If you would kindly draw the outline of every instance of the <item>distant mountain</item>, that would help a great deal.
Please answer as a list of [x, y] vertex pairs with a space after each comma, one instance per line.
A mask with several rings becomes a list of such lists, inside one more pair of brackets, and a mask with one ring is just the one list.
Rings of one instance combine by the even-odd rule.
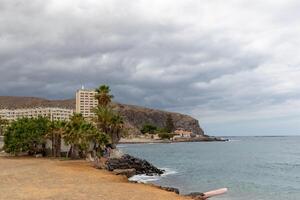
[[[125, 126], [129, 129], [129, 133], [134, 135], [136, 134], [140, 134], [140, 130], [143, 125], [147, 123], [154, 125], [158, 127], [164, 127], [169, 113], [172, 117], [175, 128], [181, 128], [190, 131], [194, 132], [195, 134], [204, 135], [204, 132], [200, 126], [198, 120], [195, 119], [187, 115], [176, 113], [147, 108], [138, 106], [122, 104], [118, 103], [114, 103], [115, 105], [115, 109], [120, 112], [123, 117], [125, 122]], [[50, 100], [41, 98], [33, 97], [26, 97], [4, 96], [0, 96], [0, 109], [14, 109], [21, 108], [44, 107], [55, 107], [64, 108], [75, 109], [76, 104], [75, 99], [57, 100]]]
[[64, 108], [75, 109], [75, 107], [76, 103], [74, 99], [58, 100], [49, 100], [41, 98], [33, 97], [28, 97], [10, 96], [0, 96], [0, 109], [14, 109], [23, 108], [42, 107], [55, 107]]

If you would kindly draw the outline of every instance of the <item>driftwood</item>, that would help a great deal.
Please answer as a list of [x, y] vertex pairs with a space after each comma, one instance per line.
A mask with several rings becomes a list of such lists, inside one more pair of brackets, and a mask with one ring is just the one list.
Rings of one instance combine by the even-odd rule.
[[193, 199], [200, 200], [205, 200], [211, 197], [217, 196], [220, 195], [224, 194], [229, 190], [226, 188], [223, 188], [219, 189], [203, 193], [192, 193], [187, 196], [189, 196], [193, 198]]
[[203, 193], [203, 198], [205, 199], [216, 196], [224, 194], [229, 190], [226, 188], [222, 188], [220, 189], [219, 189]]

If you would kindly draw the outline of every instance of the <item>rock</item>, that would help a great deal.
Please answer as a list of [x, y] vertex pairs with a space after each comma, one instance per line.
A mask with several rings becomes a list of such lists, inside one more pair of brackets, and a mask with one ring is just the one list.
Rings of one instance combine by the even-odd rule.
[[116, 169], [112, 171], [114, 172], [113, 173], [117, 175], [124, 175], [128, 178], [132, 177], [132, 176], [136, 175], [136, 170], [134, 169]]
[[164, 173], [164, 170], [161, 170], [157, 168], [148, 162], [148, 161], [137, 158], [134, 157], [127, 154], [126, 154], [119, 158], [111, 158], [106, 161], [106, 166], [109, 171], [113, 171], [117, 169], [134, 169], [136, 170], [136, 174], [146, 174], [150, 176], [155, 175], [160, 175]]
[[198, 192], [194, 192], [192, 193], [191, 193], [187, 195], [186, 196], [190, 197], [196, 200], [203, 200], [207, 199], [205, 198], [203, 193]]
[[180, 194], [179, 189], [171, 187], [164, 187], [160, 186], [160, 188], [167, 191], [177, 193], [175, 194]]

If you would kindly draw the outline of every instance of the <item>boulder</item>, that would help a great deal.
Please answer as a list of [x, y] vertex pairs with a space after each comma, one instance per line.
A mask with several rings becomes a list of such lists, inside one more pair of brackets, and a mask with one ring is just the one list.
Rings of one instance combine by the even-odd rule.
[[116, 169], [112, 171], [114, 172], [113, 173], [117, 175], [124, 175], [128, 178], [132, 177], [132, 176], [136, 175], [136, 170], [134, 169]]
[[199, 200], [205, 200], [206, 199], [204, 193], [196, 192], [192, 192], [194, 193], [191, 193], [185, 196], [191, 197], [192, 199]]
[[175, 194], [180, 194], [179, 189], [171, 187], [164, 187], [160, 186], [160, 188], [167, 191], [177, 193]]
[[164, 173], [164, 170], [161, 170], [157, 168], [151, 164], [147, 161], [142, 159], [136, 158], [127, 154], [126, 154], [119, 158], [111, 158], [106, 161], [106, 166], [109, 171], [113, 171], [117, 169], [134, 169], [136, 170], [136, 174], [145, 174], [150, 176], [155, 175], [160, 175]]

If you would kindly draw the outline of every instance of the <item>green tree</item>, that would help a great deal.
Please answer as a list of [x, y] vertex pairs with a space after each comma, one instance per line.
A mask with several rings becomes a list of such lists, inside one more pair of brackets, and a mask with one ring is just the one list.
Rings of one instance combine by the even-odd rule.
[[171, 114], [168, 114], [166, 120], [166, 125], [164, 130], [168, 133], [170, 133], [174, 131], [174, 129], [175, 129], [173, 120]]
[[111, 103], [113, 97], [114, 96], [110, 94], [111, 91], [108, 85], [100, 85], [95, 91], [98, 93], [94, 96], [98, 101], [98, 105], [94, 110], [95, 116], [96, 114], [95, 121], [97, 125], [98, 130], [102, 133], [106, 134], [109, 138], [112, 145], [115, 148], [117, 144], [121, 137], [121, 135], [123, 131], [124, 126], [123, 125], [123, 120], [121, 116], [114, 110], [110, 103]]
[[58, 120], [57, 120], [50, 122], [50, 130], [48, 134], [47, 135], [48, 138], [51, 139], [52, 147], [52, 152], [51, 152], [53, 157], [60, 157], [61, 155], [61, 144], [62, 138], [63, 138], [66, 131], [66, 126], [67, 122]]
[[5, 130], [8, 125], [9, 125], [9, 121], [5, 119], [2, 119], [0, 116], [0, 135], [4, 135]]
[[98, 101], [98, 105], [101, 106], [108, 106], [111, 102], [113, 97], [114, 96], [110, 94], [110, 90], [109, 86], [105, 85], [103, 85], [99, 86], [95, 91], [98, 93], [95, 96], [95, 97]]
[[45, 146], [46, 142], [45, 137], [49, 130], [49, 126], [50, 122], [48, 118], [40, 117], [35, 119], [29, 118], [21, 118], [11, 123], [7, 129], [4, 135], [4, 148], [6, 152], [15, 154], [15, 155], [21, 152], [28, 152], [29, 154], [44, 153], [45, 151]]
[[108, 144], [109, 140], [109, 139], [106, 135], [106, 134], [98, 130], [92, 123], [85, 121], [84, 117], [80, 114], [74, 114], [66, 125], [65, 128], [65, 132], [63, 136], [63, 138], [66, 144], [70, 145], [70, 149], [68, 155], [70, 155], [72, 159], [76, 159], [80, 157], [84, 157], [89, 149], [89, 148], [92, 143], [94, 144], [93, 149], [97, 154], [101, 154], [102, 147], [107, 144]]
[[144, 135], [145, 133], [154, 134], [158, 131], [158, 128], [156, 126], [149, 124], [144, 124], [141, 130], [141, 131]]
[[72, 159], [76, 159], [80, 157], [80, 153], [88, 148], [89, 140], [87, 132], [90, 132], [89, 128], [93, 125], [87, 123], [84, 119], [82, 115], [83, 114], [74, 114], [66, 125], [65, 128], [65, 133], [63, 138], [66, 144], [70, 145], [70, 149], [68, 153], [68, 157], [70, 155]]
[[161, 133], [158, 133], [159, 138], [164, 139], [170, 139], [175, 135], [173, 134], [172, 134], [164, 132], [159, 132]]
[[111, 108], [112, 107], [106, 106], [97, 106], [94, 110], [94, 112], [96, 116], [96, 122], [98, 130], [103, 133], [109, 136], [112, 146], [115, 147], [119, 140], [120, 140], [123, 129], [123, 125], [124, 125], [122, 117]]

